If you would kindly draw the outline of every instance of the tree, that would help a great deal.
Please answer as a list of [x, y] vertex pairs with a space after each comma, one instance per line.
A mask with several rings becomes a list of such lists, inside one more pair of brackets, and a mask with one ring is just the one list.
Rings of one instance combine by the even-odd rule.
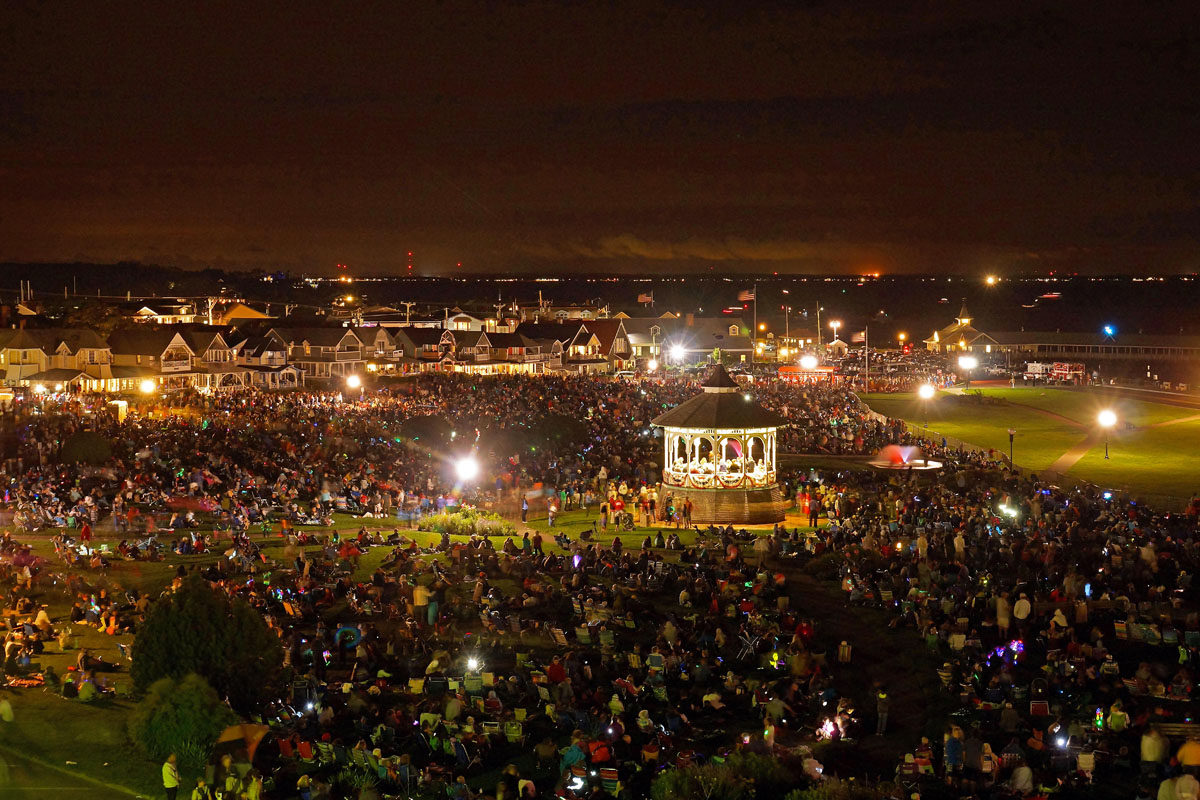
[[100, 301], [88, 299], [77, 306], [68, 310], [64, 317], [64, 324], [69, 327], [87, 328], [95, 331], [102, 336], [107, 337], [123, 321], [121, 311], [118, 306]]
[[237, 721], [236, 717], [204, 679], [193, 672], [180, 680], [165, 677], [152, 684], [146, 696], [136, 707], [130, 721], [130, 736], [151, 760], [161, 761], [174, 751], [184, 766], [202, 766], [206, 761], [214, 743], [225, 728]]
[[233, 599], [214, 589], [197, 573], [186, 579], [178, 591], [153, 603], [134, 641], [132, 677], [142, 691], [164, 677], [181, 678], [191, 673], [199, 674], [239, 712], [251, 712], [277, 695], [283, 658], [282, 646], [261, 615], [239, 598]]

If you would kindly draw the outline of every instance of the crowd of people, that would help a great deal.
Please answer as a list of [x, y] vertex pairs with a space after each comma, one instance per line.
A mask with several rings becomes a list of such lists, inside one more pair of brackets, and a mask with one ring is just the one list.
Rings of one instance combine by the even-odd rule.
[[[1195, 570], [1194, 517], [1159, 515], [1127, 498], [1052, 487], [1004, 469], [995, 456], [921, 441], [901, 423], [872, 416], [845, 388], [767, 383], [755, 388], [757, 399], [793, 423], [780, 432], [780, 451], [846, 454], [917, 442], [948, 464], [939, 474], [779, 470], [786, 494], [816, 530], [781, 526], [766, 534], [702, 527], [682, 539], [653, 507], [671, 507], [670, 523], [688, 522], [669, 499], [650, 494], [660, 451], [649, 420], [698, 391], [683, 380], [633, 382], [579, 377], [493, 378], [430, 376], [408, 389], [348, 398], [317, 392], [183, 397], [148, 405], [123, 419], [85, 398], [49, 401], [0, 419], [8, 505], [43, 511], [66, 524], [55, 545], [68, 565], [100, 573], [107, 558], [178, 558], [178, 584], [192, 572], [258, 609], [279, 634], [295, 681], [275, 712], [284, 719], [254, 764], [286, 796], [327, 796], [345, 769], [360, 769], [387, 791], [448, 793], [450, 797], [645, 796], [660, 770], [745, 753], [770, 754], [794, 766], [797, 782], [824, 779], [808, 748], [814, 738], [851, 739], [889, 732], [889, 695], [902, 687], [847, 684], [836, 637], [792, 602], [795, 570], [839, 577], [846, 603], [880, 605], [941, 663], [930, 704], [954, 711], [944, 734], [913, 737], [891, 779], [932, 796], [1024, 796], [1109, 775], [1153, 778], [1183, 793], [1200, 754], [1172, 759], [1171, 737], [1189, 737], [1190, 668], [1200, 636], [1191, 576]], [[482, 537], [416, 540], [397, 519], [454, 505], [510, 502], [526, 522], [531, 491], [558, 499], [548, 508], [595, 507], [609, 521], [613, 486], [626, 486], [639, 530], [556, 536], [522, 527], [502, 544]], [[135, 630], [149, 598], [107, 590], [97, 574], [66, 586], [76, 602], [70, 617], [115, 634]], [[96, 466], [62, 463], [60, 450], [85, 430], [111, 443], [112, 455]], [[479, 486], [460, 486], [445, 456], [472, 450], [484, 463]], [[12, 561], [22, 548], [3, 545], [14, 604], [42, 588]], [[337, 511], [361, 516], [358, 532], [312, 532], [297, 526], [324, 522]], [[387, 556], [365, 576], [354, 569], [360, 556], [381, 547]], [[233, 555], [199, 570], [187, 558], [217, 548]], [[122, 542], [105, 550], [90, 537], [100, 529]], [[263, 539], [283, 536], [288, 547], [267, 553]]]

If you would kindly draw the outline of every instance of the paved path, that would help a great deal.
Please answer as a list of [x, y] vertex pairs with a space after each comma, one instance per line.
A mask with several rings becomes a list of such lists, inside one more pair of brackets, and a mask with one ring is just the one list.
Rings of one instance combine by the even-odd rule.
[[1094, 446], [1100, 442], [1100, 435], [1093, 432], [1071, 448], [1048, 467], [1047, 471], [1064, 474], [1088, 453]]
[[131, 800], [132, 795], [112, 790], [83, 779], [21, 759], [9, 753], [2, 753], [0, 757], [0, 800], [45, 800], [49, 798], [101, 800]]

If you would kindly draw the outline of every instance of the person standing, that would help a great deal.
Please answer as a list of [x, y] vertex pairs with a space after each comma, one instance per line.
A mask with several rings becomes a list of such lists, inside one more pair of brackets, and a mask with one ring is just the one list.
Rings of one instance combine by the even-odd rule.
[[523, 495], [522, 499], [521, 508], [521, 519], [522, 523], [526, 523], [529, 505], [528, 500], [528, 495]]
[[175, 753], [170, 753], [162, 766], [162, 778], [164, 790], [167, 800], [175, 800], [180, 784], [180, 775], [177, 766], [177, 757]]

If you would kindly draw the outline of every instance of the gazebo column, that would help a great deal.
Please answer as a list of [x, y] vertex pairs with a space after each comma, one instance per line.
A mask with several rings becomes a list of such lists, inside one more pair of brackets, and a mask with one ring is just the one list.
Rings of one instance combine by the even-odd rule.
[[738, 433], [737, 440], [739, 443], [741, 476], [739, 482], [739, 488], [744, 488], [747, 482], [748, 475], [747, 472], [747, 465], [749, 453], [748, 450], [748, 439], [744, 433]]

